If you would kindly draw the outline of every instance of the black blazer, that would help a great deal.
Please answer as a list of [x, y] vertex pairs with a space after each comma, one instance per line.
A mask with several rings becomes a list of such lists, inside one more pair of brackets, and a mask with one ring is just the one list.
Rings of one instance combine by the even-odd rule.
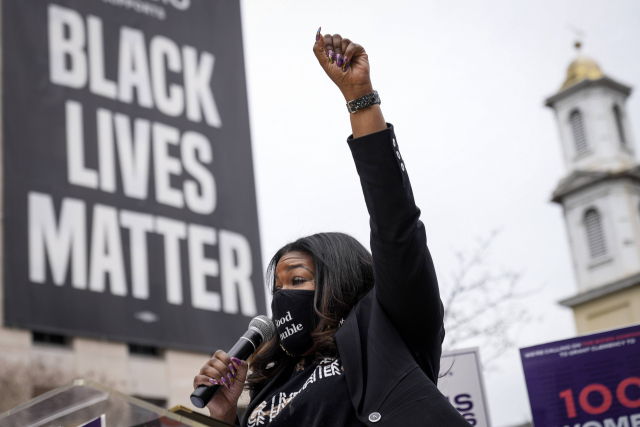
[[[375, 286], [352, 310], [335, 336], [352, 404], [359, 419], [366, 425], [379, 427], [388, 426], [452, 426], [469, 427], [469, 423], [454, 409], [436, 387], [438, 376], [442, 342], [444, 338], [443, 313], [436, 276], [431, 257], [427, 247], [424, 226], [419, 219], [420, 211], [415, 204], [408, 176], [395, 137], [393, 126], [389, 124], [386, 130], [355, 139], [350, 136], [348, 140], [360, 179], [370, 219]], [[292, 367], [283, 367], [265, 388], [251, 396], [252, 403], [261, 401], [276, 387], [281, 386], [291, 375]], [[242, 425], [246, 425], [250, 410], [246, 412]]]
[[407, 172], [398, 145], [392, 124], [386, 130], [356, 139], [349, 137], [348, 142], [357, 168], [370, 218], [371, 238], [375, 284], [374, 289], [356, 305], [335, 335], [352, 404], [360, 421], [371, 426], [451, 426], [470, 427], [468, 423], [437, 389], [442, 342], [444, 338], [443, 313], [435, 270], [427, 245], [424, 224], [419, 220], [420, 212], [415, 203]]

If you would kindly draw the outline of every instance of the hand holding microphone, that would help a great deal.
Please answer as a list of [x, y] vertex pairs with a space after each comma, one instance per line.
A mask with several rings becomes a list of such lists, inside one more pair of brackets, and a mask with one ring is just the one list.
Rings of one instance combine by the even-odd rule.
[[261, 315], [256, 317], [250, 322], [248, 331], [244, 334], [228, 353], [221, 350], [216, 351], [212, 358], [202, 367], [199, 374], [194, 379], [194, 391], [191, 396], [191, 402], [197, 407], [201, 408], [205, 406], [209, 409], [210, 415], [214, 418], [231, 423], [235, 423], [237, 406], [237, 402], [242, 392], [248, 369], [248, 365], [245, 361], [257, 348], [263, 342], [269, 341], [275, 333], [276, 328], [270, 318]]

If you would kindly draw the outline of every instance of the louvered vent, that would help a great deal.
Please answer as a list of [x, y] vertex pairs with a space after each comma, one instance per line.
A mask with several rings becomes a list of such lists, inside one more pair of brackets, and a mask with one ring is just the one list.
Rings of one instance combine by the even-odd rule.
[[574, 140], [575, 148], [578, 155], [583, 153], [587, 151], [588, 145], [585, 132], [581, 113], [577, 109], [571, 113], [570, 118], [570, 123]]
[[613, 111], [617, 129], [620, 144], [624, 146], [628, 145], [627, 144], [622, 121], [622, 115], [620, 109], [617, 104], [613, 107]]
[[590, 209], [585, 214], [584, 219], [585, 223], [590, 254], [591, 258], [594, 259], [606, 255], [607, 251], [602, 224], [601, 215], [594, 209]]

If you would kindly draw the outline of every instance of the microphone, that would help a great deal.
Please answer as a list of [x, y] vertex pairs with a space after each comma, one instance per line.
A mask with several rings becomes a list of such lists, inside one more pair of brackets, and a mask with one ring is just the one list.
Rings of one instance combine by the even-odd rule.
[[[243, 360], [247, 360], [254, 352], [261, 343], [268, 341], [273, 337], [276, 331], [276, 327], [271, 319], [264, 315], [260, 315], [253, 318], [246, 333], [237, 342], [228, 353], [229, 357], [234, 357]], [[217, 393], [221, 389], [222, 385], [210, 385], [212, 386], [199, 385], [190, 396], [191, 403], [198, 408], [204, 408]]]

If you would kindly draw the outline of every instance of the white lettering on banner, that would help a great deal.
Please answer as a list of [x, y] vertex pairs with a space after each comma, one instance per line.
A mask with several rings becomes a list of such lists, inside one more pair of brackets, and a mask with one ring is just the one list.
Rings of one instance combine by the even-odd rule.
[[120, 222], [121, 226], [129, 229], [131, 261], [132, 292], [133, 296], [139, 299], [149, 299], [149, 293], [147, 242], [146, 235], [154, 230], [154, 221], [152, 215], [122, 210], [120, 213]]
[[206, 280], [207, 276], [216, 278], [219, 274], [219, 266], [218, 261], [204, 257], [204, 245], [216, 245], [216, 233], [213, 228], [194, 224], [190, 224], [188, 228], [189, 265], [190, 269], [192, 306], [198, 308], [215, 311], [220, 311], [221, 306], [220, 293], [207, 290]]
[[[53, 83], [74, 88], [80, 88], [85, 86], [87, 81], [87, 62], [84, 50], [86, 40], [82, 16], [74, 10], [50, 3], [48, 11], [49, 61], [50, 79]], [[69, 62], [69, 68], [67, 68], [67, 58]], [[64, 36], [67, 31], [68, 37]]]
[[[132, 136], [131, 121], [128, 116], [121, 114], [113, 114], [107, 109], [97, 109], [97, 116], [100, 189], [106, 192], [114, 193], [116, 189], [116, 167], [114, 149], [117, 148], [124, 194], [130, 198], [147, 199], [150, 143], [150, 121], [138, 118], [134, 122], [134, 136]], [[114, 147], [114, 134], [113, 127], [115, 123], [116, 143]]]
[[[85, 87], [89, 82], [89, 90], [96, 95], [130, 104], [134, 102], [145, 108], [156, 108], [162, 113], [172, 117], [181, 116], [184, 112], [187, 119], [198, 123], [204, 120], [209, 126], [220, 128], [222, 123], [211, 87], [215, 58], [213, 54], [205, 51], [199, 52], [193, 46], [183, 45], [180, 49], [175, 42], [165, 36], [154, 36], [149, 43], [150, 62], [148, 56], [145, 35], [141, 30], [124, 26], [120, 27], [117, 82], [106, 78], [104, 52], [104, 36], [102, 20], [95, 16], [88, 16], [86, 26], [82, 16], [73, 9], [51, 4], [48, 9], [50, 79], [52, 83], [77, 89]], [[167, 86], [167, 72], [182, 73], [183, 86], [174, 83]]]
[[[152, 195], [159, 204], [204, 215], [211, 215], [218, 207], [216, 180], [212, 171], [214, 152], [210, 139], [202, 133], [118, 112], [114, 102], [129, 111], [131, 105], [152, 109], [172, 118], [180, 117], [220, 129], [222, 122], [212, 89], [215, 58], [212, 53], [177, 43], [164, 35], [147, 35], [140, 29], [122, 26], [114, 30], [98, 16], [81, 14], [71, 8], [50, 4], [48, 10], [49, 79], [52, 84], [83, 91], [110, 100], [110, 108], [92, 107], [91, 111], [76, 100], [65, 100], [65, 135], [68, 184], [145, 201]], [[253, 265], [251, 246], [246, 237], [235, 232], [96, 203], [88, 207], [86, 201], [65, 197], [57, 209], [51, 194], [30, 192], [28, 197], [29, 251], [29, 278], [34, 283], [46, 283], [49, 269], [55, 285], [62, 286], [69, 280], [73, 288], [141, 300], [150, 300], [155, 289], [150, 282], [149, 257], [157, 255], [148, 248], [150, 234], [162, 236], [167, 302], [176, 306], [185, 303], [183, 285], [190, 287], [190, 304], [197, 309], [254, 316], [258, 313], [252, 281]], [[190, 0], [148, 0], [184, 10], [190, 6]], [[183, 283], [183, 268], [188, 268], [189, 283]], [[95, 116], [95, 135], [85, 135], [85, 129], [93, 129]], [[109, 55], [111, 45], [118, 51], [115, 59]], [[181, 249], [186, 243], [187, 252], [181, 259]], [[217, 250], [218, 258], [212, 257], [210, 250]], [[302, 325], [292, 325], [296, 331]]]
[[182, 172], [182, 166], [179, 160], [169, 155], [169, 149], [168, 144], [179, 145], [180, 134], [178, 129], [170, 126], [164, 125], [160, 123], [154, 123], [152, 127], [154, 155], [155, 186], [156, 198], [158, 202], [179, 208], [184, 207], [184, 201], [182, 192], [170, 186], [170, 176], [173, 175], [179, 176]]
[[[153, 142], [155, 197], [159, 203], [179, 208], [187, 207], [193, 212], [204, 215], [211, 214], [216, 208], [217, 194], [214, 176], [205, 165], [213, 163], [213, 154], [210, 141], [202, 134], [192, 131], [186, 131], [181, 137], [178, 129], [158, 122], [152, 124], [146, 119], [134, 119], [132, 131], [131, 120], [127, 115], [112, 112], [106, 109], [100, 108], [96, 112], [98, 156], [98, 171], [88, 168], [85, 164], [85, 143], [83, 135], [83, 108], [77, 101], [67, 100], [66, 105], [67, 176], [70, 183], [76, 185], [112, 193], [116, 192], [116, 158], [119, 162], [124, 195], [144, 201], [148, 196], [149, 172], [151, 143]], [[171, 187], [171, 177], [183, 175], [183, 170], [194, 179], [184, 178], [182, 189]], [[169, 145], [180, 146], [180, 158], [170, 156]]]
[[92, 92], [110, 99], [116, 99], [117, 89], [115, 82], [106, 79], [105, 74], [103, 31], [102, 26], [102, 20], [95, 16], [90, 15], [87, 17], [88, 37], [89, 67], [90, 75], [89, 81], [91, 93]]
[[113, 120], [112, 113], [108, 110], [101, 108], [97, 110], [97, 123], [99, 172], [100, 182], [100, 190], [114, 194], [116, 190], [116, 173], [115, 168], [114, 139], [112, 121]]
[[204, 114], [205, 121], [212, 127], [220, 128], [222, 124], [213, 96], [209, 82], [211, 81], [214, 63], [214, 57], [210, 52], [203, 51], [199, 63], [197, 57], [197, 50], [190, 46], [183, 46], [184, 70], [184, 77], [186, 100], [186, 117], [195, 122], [200, 122], [202, 119], [200, 105]]
[[148, 62], [146, 54], [146, 45], [143, 31], [126, 27], [122, 27], [120, 34], [119, 61], [118, 76], [118, 99], [123, 102], [132, 104], [134, 88], [136, 91], [138, 105], [149, 108], [154, 108], [151, 91], [150, 75]]
[[179, 46], [167, 37], [160, 36], [156, 36], [151, 39], [150, 48], [151, 67], [153, 88], [153, 95], [156, 101], [157, 108], [163, 113], [169, 116], [178, 116], [182, 114], [184, 110], [184, 92], [183, 88], [175, 84], [169, 85], [167, 93], [167, 84], [164, 64], [166, 59], [167, 70], [177, 73], [182, 72], [182, 65]]
[[252, 268], [252, 261], [250, 245], [247, 239], [240, 234], [225, 230], [220, 230], [220, 252], [221, 274], [221, 284], [223, 299], [223, 306], [225, 312], [234, 314], [238, 313], [238, 298], [240, 301], [242, 314], [249, 317], [257, 315], [257, 308], [255, 304], [255, 298], [251, 280]]
[[192, 131], [184, 132], [180, 145], [182, 162], [187, 173], [194, 177], [197, 181], [189, 180], [185, 180], [183, 186], [184, 196], [187, 206], [194, 212], [204, 215], [210, 214], [215, 210], [216, 204], [216, 191], [214, 178], [210, 171], [202, 163], [210, 164], [213, 160], [213, 155], [210, 142], [204, 135]]
[[82, 111], [82, 105], [75, 101], [68, 100], [65, 105], [66, 113], [66, 134], [67, 156], [68, 179], [69, 183], [94, 189], [98, 188], [98, 175], [96, 171], [85, 167], [85, 162]]
[[181, 305], [183, 301], [182, 286], [182, 278], [180, 254], [180, 240], [184, 240], [187, 236], [187, 232], [186, 223], [168, 218], [157, 217], [155, 225], [156, 232], [163, 235], [164, 239], [165, 259], [165, 270], [167, 290], [167, 301], [172, 304]]
[[[71, 262], [71, 284], [75, 289], [87, 290], [87, 259], [89, 259], [88, 288], [92, 291], [105, 293], [109, 276], [109, 293], [125, 298], [129, 294], [125, 271], [121, 228], [127, 229], [129, 234], [131, 274], [131, 296], [137, 299], [149, 299], [150, 291], [148, 274], [149, 264], [147, 248], [147, 235], [154, 232], [164, 237], [164, 248], [167, 302], [180, 306], [183, 301], [180, 241], [187, 239], [192, 306], [199, 309], [237, 313], [250, 317], [257, 314], [255, 297], [250, 276], [253, 270], [250, 244], [244, 236], [228, 230], [221, 230], [217, 233], [213, 228], [127, 210], [118, 211], [115, 207], [97, 204], [93, 208], [91, 236], [86, 235], [86, 205], [84, 201], [71, 198], [63, 198], [57, 222], [53, 199], [49, 194], [30, 192], [28, 197], [29, 247], [29, 279], [35, 283], [46, 283], [47, 259], [55, 285], [63, 286], [67, 279], [68, 266]], [[208, 289], [207, 278], [221, 276], [221, 292], [216, 292]], [[219, 245], [219, 261], [205, 256], [205, 247]], [[92, 241], [87, 255], [87, 236]]]
[[132, 137], [131, 120], [127, 115], [121, 114], [115, 114], [114, 116], [118, 154], [120, 166], [123, 189], [124, 194], [129, 197], [145, 200], [148, 194], [148, 185], [150, 154], [150, 145], [151, 125], [148, 120], [140, 119], [135, 119], [133, 127], [133, 136]]
[[[144, 34], [140, 30], [124, 27], [120, 30], [118, 77], [117, 83], [106, 79], [102, 20], [95, 16], [87, 16], [88, 42], [81, 15], [74, 10], [55, 5], [49, 5], [49, 32], [51, 68], [50, 78], [53, 83], [81, 89], [89, 81], [89, 89], [95, 94], [128, 103], [136, 99], [138, 104], [149, 109], [154, 106], [154, 95], [159, 111], [174, 117], [186, 112], [187, 118], [196, 122], [206, 121], [210, 126], [221, 127], [221, 122], [210, 86], [215, 58], [209, 52], [202, 52], [198, 59], [198, 50], [189, 46], [182, 46], [182, 52], [175, 42], [163, 36], [153, 37], [150, 44], [151, 70], [148, 61]], [[153, 144], [155, 193], [157, 202], [178, 208], [187, 207], [198, 214], [207, 215], [215, 210], [217, 196], [214, 176], [206, 166], [214, 160], [210, 141], [200, 133], [188, 131], [181, 136], [177, 128], [142, 119], [135, 119], [132, 131], [129, 116], [98, 107], [96, 113], [98, 171], [86, 166], [83, 106], [78, 101], [66, 100], [66, 117], [67, 175], [69, 183], [114, 194], [118, 188], [116, 158], [119, 162], [124, 194], [129, 197], [145, 200], [148, 196], [150, 145]], [[183, 71], [185, 88], [175, 84], [167, 85], [166, 70], [176, 73]], [[182, 175], [183, 169], [193, 179], [185, 178], [182, 189], [171, 187], [171, 177]], [[169, 155], [169, 145], [180, 146], [181, 160]], [[89, 61], [85, 50], [88, 43]]]
[[94, 206], [93, 216], [89, 282], [89, 289], [96, 292], [104, 292], [106, 285], [106, 277], [108, 274], [111, 293], [115, 295], [127, 296], [127, 288], [120, 232], [118, 222], [117, 210], [112, 207], [98, 204]]
[[36, 283], [46, 283], [46, 259], [48, 257], [54, 284], [61, 286], [65, 283], [69, 260], [72, 264], [72, 287], [85, 290], [87, 273], [86, 258], [86, 244], [85, 203], [79, 200], [71, 199], [63, 199], [58, 224], [56, 227], [56, 218], [52, 196], [47, 194], [30, 192], [28, 196], [29, 234], [29, 280]]

